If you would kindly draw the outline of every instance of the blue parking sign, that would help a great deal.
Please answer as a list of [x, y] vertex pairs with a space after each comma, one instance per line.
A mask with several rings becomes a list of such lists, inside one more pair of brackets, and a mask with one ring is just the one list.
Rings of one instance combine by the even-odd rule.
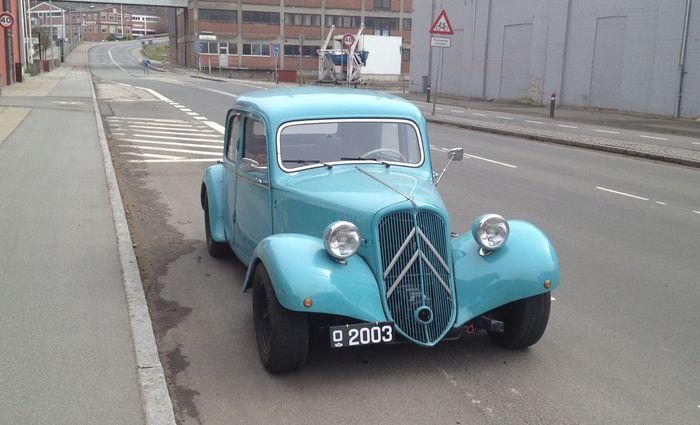
[[278, 57], [280, 53], [280, 44], [273, 44], [273, 53], [275, 57]]

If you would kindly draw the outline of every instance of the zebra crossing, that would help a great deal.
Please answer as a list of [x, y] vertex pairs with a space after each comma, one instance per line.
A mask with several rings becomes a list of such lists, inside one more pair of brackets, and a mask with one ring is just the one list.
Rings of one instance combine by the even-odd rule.
[[197, 121], [193, 122], [177, 119], [128, 117], [114, 117], [105, 117], [108, 130], [108, 135], [112, 141], [112, 146], [118, 147], [118, 153], [129, 158], [127, 162], [138, 163], [170, 163], [193, 162], [214, 162], [222, 158], [223, 150], [223, 127], [216, 123], [207, 121]]

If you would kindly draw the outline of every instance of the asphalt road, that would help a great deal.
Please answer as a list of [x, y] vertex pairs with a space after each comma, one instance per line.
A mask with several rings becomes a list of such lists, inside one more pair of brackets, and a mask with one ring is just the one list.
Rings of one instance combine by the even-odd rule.
[[91, 49], [90, 59], [111, 147], [152, 312], [162, 358], [180, 423], [301, 423], [532, 424], [693, 424], [700, 423], [700, 286], [700, 172], [694, 169], [434, 125], [429, 128], [436, 168], [445, 164], [441, 148], [462, 146], [467, 156], [449, 171], [441, 186], [455, 231], [466, 232], [475, 216], [488, 211], [533, 222], [548, 234], [558, 250], [563, 285], [555, 291], [549, 328], [540, 342], [526, 351], [510, 352], [495, 348], [483, 334], [423, 349], [408, 345], [332, 351], [322, 336], [312, 347], [307, 367], [298, 373], [275, 377], [266, 373], [258, 361], [253, 331], [250, 295], [239, 292], [245, 268], [234, 260], [214, 260], [206, 253], [199, 187], [203, 170], [222, 152], [218, 129], [237, 94], [270, 84], [204, 82], [179, 73], [143, 75], [127, 44], [106, 44]]

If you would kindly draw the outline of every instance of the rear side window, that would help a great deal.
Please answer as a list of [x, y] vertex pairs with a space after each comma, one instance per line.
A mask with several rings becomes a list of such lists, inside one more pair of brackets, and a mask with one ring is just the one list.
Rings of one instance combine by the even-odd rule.
[[250, 118], [246, 118], [245, 129], [245, 135], [243, 151], [243, 157], [252, 159], [258, 162], [260, 166], [268, 167], [268, 159], [266, 135], [265, 126], [263, 122]]
[[236, 161], [237, 153], [238, 142], [240, 133], [240, 114], [232, 115], [229, 122], [229, 136], [227, 141], [226, 152], [227, 152], [226, 156], [229, 161], [234, 162]]

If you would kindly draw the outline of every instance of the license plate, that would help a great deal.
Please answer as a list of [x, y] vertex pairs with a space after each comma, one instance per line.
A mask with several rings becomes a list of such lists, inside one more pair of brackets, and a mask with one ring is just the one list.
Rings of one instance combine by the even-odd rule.
[[391, 343], [394, 339], [394, 330], [393, 323], [389, 322], [381, 322], [377, 323], [365, 323], [336, 326], [330, 327], [330, 337], [331, 347], [338, 348], [385, 343]]

